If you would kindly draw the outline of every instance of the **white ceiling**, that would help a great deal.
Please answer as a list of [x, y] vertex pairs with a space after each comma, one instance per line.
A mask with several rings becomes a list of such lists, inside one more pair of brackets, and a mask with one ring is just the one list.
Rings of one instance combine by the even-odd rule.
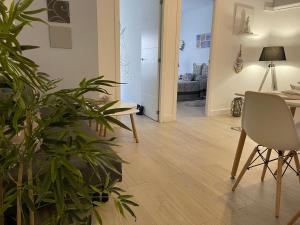
[[213, 2], [213, 0], [182, 0], [182, 10], [185, 11], [189, 10], [194, 8], [205, 7], [212, 4]]

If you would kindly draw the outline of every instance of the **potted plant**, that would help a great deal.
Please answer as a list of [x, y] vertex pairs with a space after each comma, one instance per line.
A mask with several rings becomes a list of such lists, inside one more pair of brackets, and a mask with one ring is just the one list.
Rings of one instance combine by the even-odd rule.
[[0, 225], [9, 224], [23, 225], [48, 224], [58, 225], [75, 224], [91, 224], [91, 215], [94, 215], [98, 222], [102, 225], [101, 216], [94, 206], [103, 206], [104, 202], [109, 198], [115, 201], [116, 208], [123, 216], [125, 211], [136, 217], [131, 207], [138, 205], [131, 200], [132, 196], [124, 194], [124, 191], [117, 186], [120, 176], [120, 166], [124, 161], [113, 151], [114, 139], [107, 140], [96, 138], [87, 131], [85, 121], [93, 119], [112, 131], [112, 123], [126, 129], [130, 129], [110, 115], [127, 109], [110, 108], [117, 102], [111, 102], [98, 106], [84, 96], [87, 92], [95, 92], [108, 94], [104, 87], [116, 86], [115, 82], [99, 77], [89, 80], [82, 80], [77, 88], [57, 90], [57, 80], [51, 80], [48, 75], [39, 71], [39, 66], [22, 53], [26, 50], [34, 50], [37, 46], [25, 46], [18, 42], [18, 37], [23, 28], [37, 21], [44, 22], [35, 15], [45, 10], [44, 9], [32, 10], [28, 9], [33, 0], [20, 0], [12, 3], [8, 9], [4, 0], [0, 0], [0, 133]]

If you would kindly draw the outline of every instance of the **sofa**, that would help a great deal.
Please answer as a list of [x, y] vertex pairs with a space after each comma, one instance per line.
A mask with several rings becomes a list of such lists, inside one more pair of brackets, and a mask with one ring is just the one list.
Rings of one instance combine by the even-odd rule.
[[193, 72], [191, 73], [187, 73], [179, 76], [178, 83], [178, 92], [177, 97], [178, 101], [187, 101], [205, 99], [206, 95], [207, 86], [208, 66], [208, 65], [204, 63], [202, 64], [198, 64], [194, 63], [193, 66]]

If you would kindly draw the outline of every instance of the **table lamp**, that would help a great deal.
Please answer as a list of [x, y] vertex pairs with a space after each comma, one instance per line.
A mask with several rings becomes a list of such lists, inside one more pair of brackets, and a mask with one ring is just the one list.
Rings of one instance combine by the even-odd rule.
[[280, 46], [274, 46], [272, 47], [264, 47], [261, 54], [259, 61], [266, 61], [271, 63], [268, 66], [268, 68], [260, 86], [259, 91], [259, 93], [262, 89], [265, 82], [270, 71], [271, 69], [272, 81], [272, 90], [277, 92], [278, 88], [276, 75], [275, 64], [272, 62], [277, 61], [286, 61], [286, 57], [284, 47]]

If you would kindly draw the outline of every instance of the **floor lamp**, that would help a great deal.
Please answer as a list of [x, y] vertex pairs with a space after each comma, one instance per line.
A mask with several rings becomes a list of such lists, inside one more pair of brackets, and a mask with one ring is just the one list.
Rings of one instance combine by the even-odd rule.
[[270, 62], [270, 63], [260, 86], [259, 88], [259, 92], [261, 92], [265, 82], [271, 70], [272, 82], [272, 90], [277, 92], [278, 88], [276, 73], [275, 64], [272, 62], [277, 61], [286, 61], [286, 57], [284, 47], [280, 46], [275, 46], [273, 47], [264, 47], [261, 54], [259, 61], [265, 61]]

